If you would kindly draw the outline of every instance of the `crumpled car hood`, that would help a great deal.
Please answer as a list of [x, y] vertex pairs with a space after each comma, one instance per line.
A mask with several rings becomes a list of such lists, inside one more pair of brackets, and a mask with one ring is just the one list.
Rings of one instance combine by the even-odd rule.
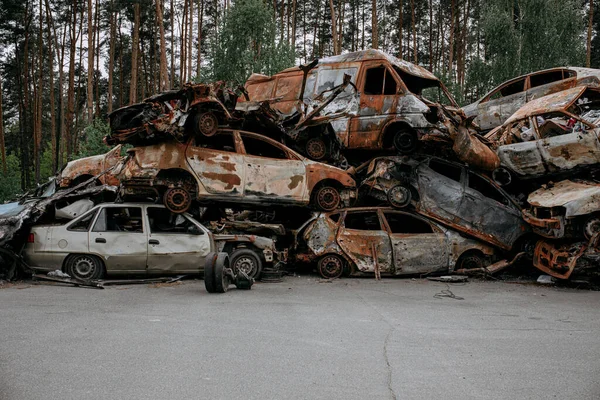
[[597, 211], [600, 207], [600, 184], [596, 184], [591, 182], [577, 182], [569, 180], [564, 180], [553, 185], [539, 189], [530, 194], [528, 198], [528, 203], [533, 206], [538, 207], [545, 207], [549, 208], [562, 206], [566, 208], [566, 216], [584, 215]]

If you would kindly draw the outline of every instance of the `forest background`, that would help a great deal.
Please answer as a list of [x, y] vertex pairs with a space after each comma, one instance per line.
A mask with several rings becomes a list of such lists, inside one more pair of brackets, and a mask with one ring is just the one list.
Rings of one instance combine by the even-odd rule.
[[472, 102], [496, 85], [510, 78], [540, 69], [568, 65], [600, 68], [600, 12], [595, 13], [598, 0], [90, 0], [0, 0], [0, 202], [46, 181], [69, 160], [108, 151], [101, 138], [108, 133], [107, 113], [168, 89], [181, 87], [183, 83], [223, 80], [242, 84], [252, 72], [271, 74], [293, 65], [344, 52], [376, 48], [427, 68], [443, 80], [462, 106]]

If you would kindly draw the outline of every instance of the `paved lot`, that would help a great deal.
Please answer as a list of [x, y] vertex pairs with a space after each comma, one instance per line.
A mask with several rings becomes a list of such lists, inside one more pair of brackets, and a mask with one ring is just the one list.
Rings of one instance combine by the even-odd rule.
[[600, 319], [598, 314], [600, 293], [497, 282], [470, 282], [461, 286], [451, 284], [452, 293], [465, 299], [433, 298], [447, 285], [423, 280], [395, 280], [346, 279], [322, 284], [316, 277], [287, 277], [282, 284], [256, 284], [251, 292], [233, 290], [223, 295], [208, 295], [201, 281], [187, 281], [172, 287], [128, 286], [100, 290], [64, 287], [40, 286], [0, 289], [0, 399], [405, 399], [600, 399]]

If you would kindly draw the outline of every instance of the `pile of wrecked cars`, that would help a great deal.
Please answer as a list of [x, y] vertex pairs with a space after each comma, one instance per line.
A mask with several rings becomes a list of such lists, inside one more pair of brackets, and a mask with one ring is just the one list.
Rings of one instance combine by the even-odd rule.
[[[560, 280], [598, 272], [600, 225], [600, 183], [594, 180], [600, 152], [598, 139], [600, 112], [597, 70], [560, 68], [521, 77], [502, 85], [474, 104], [461, 109], [441, 81], [427, 70], [376, 50], [367, 50], [326, 58], [269, 76], [253, 74], [243, 87], [231, 89], [222, 84], [186, 84], [182, 89], [155, 95], [141, 103], [119, 109], [109, 115], [111, 132], [104, 140], [115, 147], [106, 154], [72, 161], [58, 174], [48, 195], [30, 194], [0, 221], [0, 245], [20, 257], [36, 271], [60, 270], [80, 279], [98, 279], [106, 275], [203, 273], [208, 291], [225, 292], [230, 282], [247, 289], [264, 269], [275, 270], [309, 264], [326, 280], [351, 275], [421, 275], [457, 273], [492, 274], [510, 266], [528, 263]], [[134, 145], [123, 154], [122, 144]], [[510, 116], [497, 112], [510, 109]]]

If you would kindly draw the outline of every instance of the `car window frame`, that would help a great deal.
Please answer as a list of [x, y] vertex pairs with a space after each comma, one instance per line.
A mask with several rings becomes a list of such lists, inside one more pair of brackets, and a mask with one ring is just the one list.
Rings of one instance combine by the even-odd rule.
[[[239, 131], [238, 133], [240, 140], [240, 144], [242, 152], [241, 154], [246, 156], [262, 158], [262, 159], [284, 161], [304, 161], [298, 155], [285, 146], [272, 139], [264, 137], [254, 134], [250, 132], [245, 132]], [[245, 136], [261, 141], [265, 142], [278, 148], [284, 152], [287, 156], [287, 158], [283, 159], [248, 154], [246, 150], [243, 138]]]
[[[145, 207], [142, 205], [129, 205], [115, 204], [101, 207], [92, 224], [88, 232], [92, 232], [96, 234], [116, 233], [125, 234], [147, 234], [149, 227], [146, 226]], [[101, 212], [110, 208], [138, 208], [141, 210], [142, 232], [128, 231], [111, 231], [107, 230], [101, 231], [94, 231], [94, 227], [98, 220]]]
[[200, 236], [206, 234], [205, 228], [188, 213], [182, 213], [180, 214], [198, 228], [200, 229], [201, 233], [199, 234], [193, 234], [185, 232], [153, 232], [150, 222], [150, 218], [148, 214], [148, 210], [152, 208], [165, 210], [170, 211], [165, 207], [161, 207], [157, 205], [149, 205], [145, 207], [145, 216], [148, 222], [148, 235], [181, 235]]
[[[385, 230], [389, 235], [400, 236], [408, 236], [421, 235], [443, 233], [443, 231], [435, 224], [431, 221], [424, 218], [420, 216], [410, 213], [392, 209], [387, 209], [383, 210], [379, 210], [380, 218], [383, 222], [385, 226]], [[429, 225], [432, 231], [431, 233], [393, 233], [387, 219], [386, 214], [401, 214], [418, 220]]]
[[[70, 232], [90, 232], [90, 231], [96, 220], [99, 214], [99, 210], [100, 210], [104, 207], [94, 207], [85, 213], [71, 221], [66, 225], [66, 230]], [[92, 219], [92, 220], [87, 230], [76, 230], [72, 229], [72, 225], [76, 224], [81, 220], [87, 216], [88, 214], [92, 213], [94, 212], [96, 213]]]
[[510, 80], [492, 90], [479, 101], [479, 104], [485, 103], [491, 100], [498, 100], [508, 96], [502, 96], [498, 99], [491, 99], [492, 96], [506, 87], [512, 84], [521, 79], [523, 80], [523, 88], [521, 91], [511, 94], [512, 95], [525, 92], [529, 89], [527, 88], [528, 80], [528, 76], [523, 77], [518, 77]]
[[[360, 232], [381, 232], [388, 233], [384, 227], [382, 219], [380, 213], [379, 209], [374, 210], [370, 210], [355, 210], [345, 211], [342, 217], [338, 223], [338, 226], [342, 229], [347, 231]], [[364, 230], [352, 228], [346, 228], [346, 219], [349, 215], [354, 214], [358, 214], [360, 213], [373, 213], [377, 216], [380, 226], [378, 230]]]
[[210, 148], [202, 147], [196, 145], [196, 136], [192, 135], [189, 140], [186, 147], [190, 147], [195, 149], [198, 151], [207, 151], [219, 153], [236, 154], [241, 154], [240, 150], [240, 146], [235, 135], [235, 131], [229, 130], [221, 130], [217, 131], [216, 135], [221, 135], [225, 134], [230, 133], [233, 139], [234, 151], [218, 150]]

